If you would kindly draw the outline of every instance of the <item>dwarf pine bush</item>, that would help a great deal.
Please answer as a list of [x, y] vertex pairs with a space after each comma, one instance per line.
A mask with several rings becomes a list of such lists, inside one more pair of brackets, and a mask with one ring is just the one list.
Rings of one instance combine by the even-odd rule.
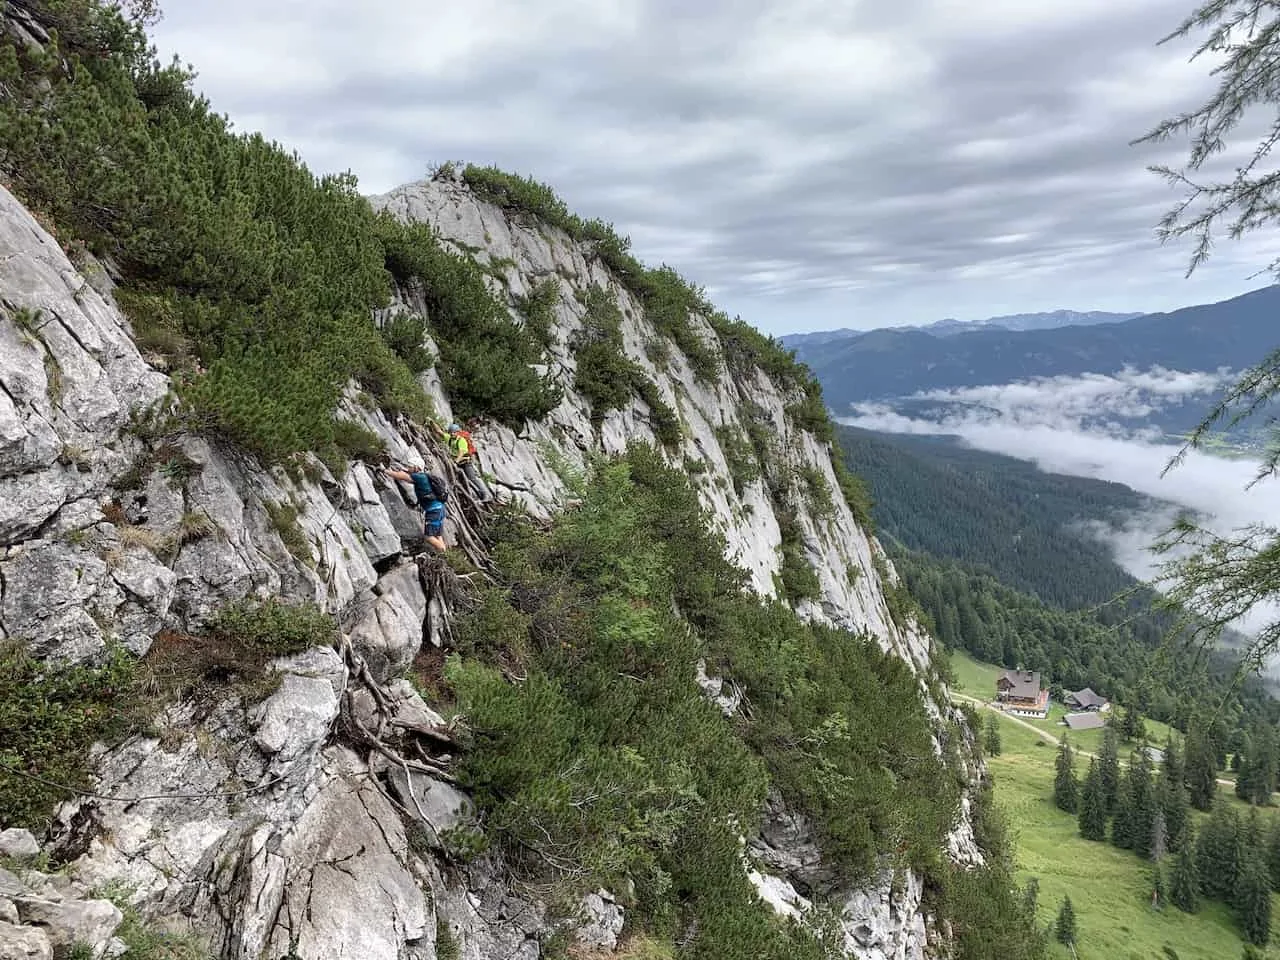
[[[775, 784], [793, 806], [813, 816], [824, 850], [845, 880], [866, 879], [880, 853], [940, 876], [944, 835], [956, 817], [960, 781], [931, 748], [930, 723], [910, 668], [866, 637], [805, 624], [783, 605], [765, 603], [746, 591], [746, 575], [724, 559], [724, 546], [683, 474], [665, 465], [653, 447], [634, 445], [622, 459], [596, 461], [580, 507], [556, 520], [549, 534], [509, 519], [492, 548], [504, 581], [460, 628], [464, 652], [451, 661], [447, 675], [474, 734], [461, 763], [464, 782], [474, 791], [496, 840], [525, 869], [578, 886], [634, 884], [645, 921], [662, 933], [696, 920], [707, 933], [686, 955], [712, 957], [763, 956], [821, 956], [817, 942], [759, 912], [740, 868], [733, 824], [750, 834], [769, 783]], [[700, 657], [741, 686], [751, 706], [750, 716], [728, 720], [698, 692], [693, 666]], [[514, 663], [527, 679], [513, 685], [496, 665]]]
[[17, 193], [56, 224], [61, 237], [83, 240], [92, 252], [112, 260], [123, 278], [121, 304], [132, 314], [147, 347], [168, 352], [178, 361], [177, 389], [191, 426], [241, 445], [266, 460], [335, 446], [332, 413], [345, 383], [355, 378], [389, 410], [424, 417], [431, 411], [413, 375], [429, 361], [403, 321], [378, 331], [370, 313], [389, 304], [394, 279], [419, 284], [432, 308], [428, 320], [442, 348], [441, 375], [461, 416], [483, 413], [516, 426], [551, 409], [559, 397], [531, 368], [542, 348], [489, 293], [475, 264], [445, 252], [430, 231], [375, 214], [350, 174], [315, 176], [293, 154], [257, 135], [239, 135], [192, 90], [189, 72], [154, 61], [141, 26], [99, 0], [31, 0], [35, 16], [57, 26], [55, 42], [43, 50], [23, 48], [9, 35], [0, 38], [0, 166]]
[[651, 424], [658, 439], [666, 447], [676, 447], [683, 436], [678, 416], [640, 365], [626, 356], [621, 328], [622, 316], [614, 295], [598, 285], [593, 285], [585, 293], [586, 312], [581, 327], [571, 338], [570, 345], [576, 359], [575, 390], [589, 401], [593, 423], [598, 426], [609, 411], [624, 407], [635, 394], [649, 407]]
[[[0, 829], [15, 827], [40, 828], [55, 804], [72, 796], [54, 783], [77, 789], [89, 787], [87, 760], [90, 747], [97, 741], [110, 742], [127, 734], [137, 719], [132, 710], [135, 676], [134, 659], [121, 648], [112, 648], [101, 665], [56, 666], [34, 659], [11, 641], [0, 648]], [[41, 777], [40, 781], [24, 777], [23, 773]]]

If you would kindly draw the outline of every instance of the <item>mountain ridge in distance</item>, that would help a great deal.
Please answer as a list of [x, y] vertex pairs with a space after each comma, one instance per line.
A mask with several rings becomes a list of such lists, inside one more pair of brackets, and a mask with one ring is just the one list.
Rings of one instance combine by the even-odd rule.
[[953, 318], [945, 318], [928, 324], [873, 328], [872, 330], [857, 330], [849, 328], [784, 335], [779, 339], [786, 346], [827, 344], [834, 341], [853, 338], [879, 330], [918, 331], [944, 337], [987, 329], [1028, 330], [1053, 329], [1064, 326], [1082, 326], [1121, 322], [1143, 316], [1140, 312], [1117, 313], [1102, 311], [1074, 311], [1067, 308], [1052, 311], [1004, 315], [973, 321], [963, 321]]
[[1274, 319], [1280, 309], [1280, 285], [1270, 284], [1234, 298], [1115, 322], [1020, 331], [992, 327], [945, 338], [917, 330], [886, 328], [824, 342], [784, 340], [820, 381], [829, 406], [841, 415], [853, 403], [912, 395], [918, 392], [1007, 383], [1045, 377], [1119, 373], [1127, 367], [1145, 370], [1155, 367], [1181, 371], [1241, 370], [1258, 362], [1280, 342]]

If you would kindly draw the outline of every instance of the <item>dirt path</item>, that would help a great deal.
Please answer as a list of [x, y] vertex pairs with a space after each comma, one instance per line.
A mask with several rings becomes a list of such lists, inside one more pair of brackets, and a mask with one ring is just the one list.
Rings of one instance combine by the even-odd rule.
[[[952, 698], [969, 702], [981, 708], [991, 710], [1008, 720], [1034, 732], [1046, 741], [1055, 746], [1060, 745], [1060, 739], [1041, 728], [1017, 716], [996, 709], [988, 702], [975, 697], [951, 691]], [[1217, 778], [1217, 783], [1234, 789], [1235, 783], [1228, 779]], [[1076, 748], [1076, 755], [1094, 758], [1096, 754]], [[1122, 758], [1120, 762], [1122, 766], [1126, 761]]]

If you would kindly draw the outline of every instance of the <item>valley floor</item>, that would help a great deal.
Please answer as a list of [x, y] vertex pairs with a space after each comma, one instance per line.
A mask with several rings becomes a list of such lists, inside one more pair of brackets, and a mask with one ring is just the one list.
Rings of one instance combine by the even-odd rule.
[[[1229, 909], [1218, 902], [1204, 902], [1196, 915], [1185, 914], [1170, 905], [1158, 912], [1150, 906], [1150, 867], [1129, 851], [1079, 837], [1076, 818], [1057, 809], [1052, 800], [1056, 740], [1066, 728], [1057, 724], [1061, 706], [1045, 722], [999, 715], [1002, 753], [986, 761], [995, 781], [996, 798], [1007, 813], [1017, 847], [1020, 883], [1036, 876], [1040, 886], [1040, 918], [1043, 924], [1052, 922], [1065, 895], [1071, 897], [1079, 923], [1075, 960], [1233, 960], [1241, 956], [1243, 943]], [[951, 655], [957, 678], [956, 699], [989, 701], [1000, 668], [975, 661], [958, 651]], [[1072, 732], [1071, 742], [1089, 752], [1097, 749], [1101, 731]], [[1167, 727], [1147, 721], [1153, 743], [1163, 741]], [[1071, 958], [1070, 949], [1054, 942], [1049, 953], [1052, 958]], [[1226, 785], [1218, 793], [1245, 808]], [[1273, 897], [1273, 917], [1280, 921], [1280, 897]], [[1087, 760], [1076, 768], [1083, 776]], [[1276, 810], [1267, 810], [1264, 817], [1277, 816]]]

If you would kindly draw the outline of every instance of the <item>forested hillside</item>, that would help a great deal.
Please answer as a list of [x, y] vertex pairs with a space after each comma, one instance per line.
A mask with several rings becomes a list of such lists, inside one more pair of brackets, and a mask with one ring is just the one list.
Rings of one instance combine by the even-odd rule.
[[1246, 679], [1238, 690], [1232, 690], [1235, 662], [1223, 654], [1205, 660], [1163, 644], [1170, 618], [1143, 605], [1072, 611], [1055, 608], [1007, 586], [988, 573], [955, 561], [939, 561], [925, 553], [894, 552], [893, 557], [911, 592], [935, 625], [937, 635], [949, 648], [963, 649], [984, 662], [1042, 671], [1056, 693], [1087, 687], [1182, 730], [1196, 713], [1215, 710], [1225, 698], [1227, 706], [1222, 718], [1230, 730], [1258, 719], [1280, 720], [1280, 707], [1257, 678]]
[[1118, 520], [1153, 503], [1122, 484], [1044, 472], [1026, 461], [967, 448], [949, 438], [886, 434], [841, 425], [836, 432], [849, 464], [870, 486], [875, 501], [873, 514], [879, 527], [907, 548], [988, 568], [1000, 581], [1058, 607], [1074, 608], [1102, 603], [1135, 584], [1134, 579], [1115, 563], [1110, 547], [1080, 529], [1081, 522]]
[[[1174, 617], [1152, 608], [1153, 595], [1116, 563], [1108, 545], [1080, 531], [1080, 523], [1123, 519], [1124, 513], [1150, 506], [1150, 500], [1120, 484], [1046, 473], [1025, 461], [962, 447], [950, 439], [877, 433], [841, 426], [837, 435], [851, 467], [867, 480], [873, 499], [872, 514], [913, 596], [928, 613], [940, 641], [986, 662], [1043, 671], [1059, 690], [1089, 686], [1111, 698], [1130, 703], [1148, 715], [1183, 728], [1190, 714], [1228, 695], [1233, 663], [1227, 655], [1214, 655], [1206, 662], [1164, 642]], [[1242, 715], [1271, 717], [1274, 707], [1259, 680], [1249, 680], [1235, 696], [1225, 722], [1234, 727]]]

